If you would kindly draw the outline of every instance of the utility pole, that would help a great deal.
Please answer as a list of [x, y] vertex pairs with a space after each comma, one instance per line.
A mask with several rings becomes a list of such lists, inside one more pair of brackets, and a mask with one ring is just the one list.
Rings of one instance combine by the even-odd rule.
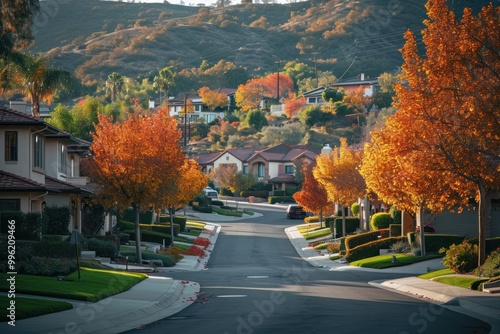
[[315, 76], [316, 80], [316, 88], [318, 88], [319, 84], [317, 68], [316, 57], [317, 54], [319, 54], [319, 52], [312, 52], [312, 53], [314, 57]]
[[280, 95], [279, 78], [280, 61], [281, 60], [277, 60], [276, 62], [277, 66], [277, 99], [279, 105]]
[[184, 151], [186, 151], [187, 143], [187, 94], [185, 95], [184, 104]]

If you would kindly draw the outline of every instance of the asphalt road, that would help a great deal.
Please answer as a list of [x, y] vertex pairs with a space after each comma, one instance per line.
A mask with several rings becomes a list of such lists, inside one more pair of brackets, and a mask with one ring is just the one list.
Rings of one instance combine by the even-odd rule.
[[489, 333], [489, 325], [480, 321], [446, 309], [434, 304], [393, 292], [371, 286], [367, 283], [373, 280], [395, 278], [404, 276], [384, 273], [326, 271], [311, 266], [299, 257], [284, 232], [284, 228], [299, 223], [285, 218], [284, 210], [258, 208], [254, 210], [264, 214], [263, 217], [224, 223], [206, 270], [197, 272], [171, 272], [163, 275], [179, 279], [195, 281], [201, 284], [201, 293], [196, 303], [173, 316], [141, 329], [140, 333], [218, 333], [222, 334], [245, 333], [389, 333], [395, 334], [418, 333]]

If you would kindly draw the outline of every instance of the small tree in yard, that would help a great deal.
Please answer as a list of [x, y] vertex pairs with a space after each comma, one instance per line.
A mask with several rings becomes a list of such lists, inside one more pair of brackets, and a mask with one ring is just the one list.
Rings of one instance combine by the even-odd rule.
[[184, 165], [184, 155], [179, 144], [180, 134], [177, 128], [177, 122], [168, 116], [168, 109], [163, 109], [151, 117], [145, 117], [134, 114], [127, 120], [122, 123], [111, 123], [108, 118], [101, 117], [94, 133], [91, 148], [93, 155], [90, 170], [93, 179], [99, 186], [98, 199], [107, 208], [116, 207], [121, 210], [133, 206], [135, 217], [136, 252], [137, 262], [142, 262], [139, 220], [139, 212], [148, 210], [152, 205], [160, 203], [166, 197], [165, 192], [177, 190], [177, 188], [172, 189], [182, 175], [182, 169], [178, 167]]
[[304, 181], [302, 185], [302, 190], [301, 190], [293, 195], [294, 200], [299, 204], [307, 211], [309, 211], [315, 214], [319, 214], [321, 229], [323, 226], [323, 214], [327, 214], [333, 212], [333, 202], [329, 200], [327, 191], [325, 189], [314, 177], [311, 166], [305, 163], [302, 167], [302, 172], [304, 176]]

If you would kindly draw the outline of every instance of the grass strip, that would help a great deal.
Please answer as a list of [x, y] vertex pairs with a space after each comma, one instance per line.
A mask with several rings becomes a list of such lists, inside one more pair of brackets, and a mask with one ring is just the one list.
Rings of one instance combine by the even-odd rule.
[[306, 240], [308, 240], [317, 238], [330, 235], [332, 234], [330, 228], [324, 228], [322, 229], [316, 229], [312, 231], [301, 231], [301, 233]]
[[186, 226], [186, 227], [196, 229], [198, 229], [202, 230], [205, 226], [206, 224], [201, 222], [189, 221], [187, 221]]
[[455, 273], [453, 270], [445, 268], [446, 269], [442, 269], [433, 271], [417, 276], [418, 278], [427, 279], [427, 280], [432, 279], [436, 277], [441, 276], [455, 274]]
[[59, 301], [48, 300], [31, 298], [17, 297], [14, 299], [11, 299], [6, 296], [0, 296], [0, 304], [4, 311], [0, 315], [0, 322], [6, 322], [11, 320], [7, 316], [8, 311], [5, 311], [8, 306], [12, 300], [16, 301], [15, 302], [15, 316], [16, 320], [19, 320], [42, 315], [72, 309], [73, 307], [71, 303]]
[[[20, 274], [16, 275], [16, 292], [21, 293], [35, 295], [95, 302], [108, 297], [128, 290], [133, 286], [148, 277], [146, 274], [86, 268], [80, 268], [81, 279], [79, 281], [77, 270], [60, 281], [55, 277], [51, 277]], [[0, 276], [0, 291], [8, 291], [8, 287], [7, 274], [2, 273]]]
[[[367, 268], [380, 269], [388, 268], [392, 267], [403, 266], [419, 262], [441, 257], [440, 255], [429, 255], [424, 257], [418, 256], [411, 254], [386, 254], [355, 261], [349, 263], [349, 265]], [[397, 262], [393, 264], [393, 255], [395, 255]]]
[[226, 216], [237, 217], [241, 217], [243, 216], [243, 212], [240, 212], [231, 210], [227, 210], [219, 208], [215, 206], [212, 206], [212, 211], [218, 214]]
[[477, 277], [473, 277], [457, 276], [450, 275], [448, 276], [436, 277], [433, 281], [439, 282], [445, 284], [472, 290], [477, 290], [481, 283], [488, 281], [490, 279], [482, 279]]

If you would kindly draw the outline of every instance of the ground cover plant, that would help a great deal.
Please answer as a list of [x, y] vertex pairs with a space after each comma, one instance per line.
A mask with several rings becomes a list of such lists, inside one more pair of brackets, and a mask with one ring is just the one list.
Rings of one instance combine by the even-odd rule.
[[[67, 276], [61, 281], [53, 277], [17, 274], [16, 279], [16, 292], [35, 295], [63, 298], [95, 302], [108, 297], [128, 290], [133, 286], [148, 277], [147, 275], [140, 273], [122, 272], [116, 271], [85, 268], [80, 268], [80, 281], [76, 271]], [[0, 273], [0, 291], [8, 291], [7, 273]]]
[[[377, 269], [381, 269], [399, 266], [403, 266], [415, 263], [432, 259], [440, 257], [439, 255], [431, 255], [423, 257], [421, 256], [416, 256], [412, 254], [387, 254], [363, 259], [348, 263], [353, 266]], [[393, 255], [396, 259], [396, 262], [393, 261]]]
[[[58, 301], [40, 299], [19, 297], [16, 296], [16, 320], [19, 320], [42, 315], [72, 309], [73, 307], [71, 303]], [[11, 299], [6, 296], [0, 296], [0, 305], [7, 305]], [[0, 315], [0, 322], [6, 322], [11, 320], [6, 316], [7, 312], [2, 312]]]

